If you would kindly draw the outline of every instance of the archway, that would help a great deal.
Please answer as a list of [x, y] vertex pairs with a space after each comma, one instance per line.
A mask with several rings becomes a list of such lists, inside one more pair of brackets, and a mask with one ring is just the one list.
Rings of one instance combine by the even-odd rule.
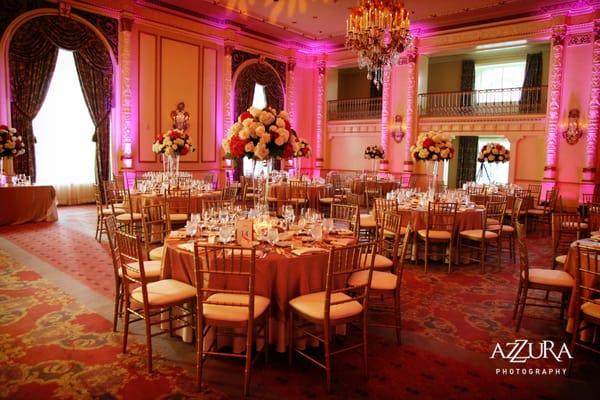
[[[234, 118], [236, 118], [252, 105], [256, 83], [264, 87], [267, 105], [282, 111], [285, 101], [283, 84], [276, 70], [267, 63], [259, 59], [251, 59], [240, 65], [234, 76]], [[238, 180], [243, 171], [243, 167], [242, 162], [238, 162], [234, 174], [234, 179]]]
[[[10, 40], [8, 55], [11, 102], [11, 123], [23, 137], [27, 148], [26, 154], [14, 160], [15, 172], [28, 174], [35, 180], [35, 138], [32, 127], [32, 121], [38, 112], [45, 98], [53, 72], [59, 47], [74, 52], [78, 75], [86, 103], [95, 127], [93, 139], [96, 143], [96, 166], [98, 182], [109, 178], [110, 136], [110, 117], [113, 95], [113, 59], [106, 45], [96, 32], [84, 23], [71, 18], [53, 15], [40, 15], [29, 19], [18, 26]], [[67, 144], [69, 138], [59, 138]]]

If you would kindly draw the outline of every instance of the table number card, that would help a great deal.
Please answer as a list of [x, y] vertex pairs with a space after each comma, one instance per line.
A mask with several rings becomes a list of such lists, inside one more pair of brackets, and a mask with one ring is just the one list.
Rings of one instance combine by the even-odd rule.
[[242, 219], [235, 222], [236, 234], [236, 239], [237, 243], [245, 247], [252, 247], [253, 224], [253, 220], [249, 219]]

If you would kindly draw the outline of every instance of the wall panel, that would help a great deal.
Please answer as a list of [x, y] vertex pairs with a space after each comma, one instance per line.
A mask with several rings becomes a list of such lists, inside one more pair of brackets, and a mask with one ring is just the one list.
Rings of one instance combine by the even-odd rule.
[[202, 113], [201, 150], [201, 162], [216, 162], [217, 158], [217, 136], [220, 132], [217, 132], [217, 117], [216, 113], [217, 107], [217, 49], [204, 47], [203, 52], [202, 77]]
[[138, 76], [139, 96], [138, 100], [139, 104], [139, 137], [137, 140], [137, 146], [138, 162], [156, 162], [156, 155], [152, 152], [151, 145], [155, 137], [159, 132], [157, 125], [156, 100], [157, 96], [157, 36], [143, 32], [139, 32], [138, 40], [139, 56], [139, 74]]

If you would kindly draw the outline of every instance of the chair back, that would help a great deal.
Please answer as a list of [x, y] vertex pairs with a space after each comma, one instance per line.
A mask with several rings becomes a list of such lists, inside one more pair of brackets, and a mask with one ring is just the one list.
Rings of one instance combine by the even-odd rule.
[[108, 216], [104, 217], [103, 223], [105, 224], [107, 237], [113, 265], [113, 270], [115, 278], [118, 279], [118, 272], [120, 268], [120, 256], [118, 244], [116, 239], [117, 227], [117, 223], [116, 218], [113, 214]]
[[347, 224], [349, 229], [351, 229], [356, 234], [358, 233], [359, 209], [357, 205], [350, 205], [338, 204], [336, 203], [331, 205], [330, 216], [334, 222], [334, 226], [337, 226], [341, 224]]
[[396, 212], [398, 209], [398, 202], [394, 199], [379, 198], [375, 198], [374, 203], [374, 210], [375, 218], [378, 224], [382, 222], [383, 218], [383, 214], [386, 212]]
[[471, 186], [467, 187], [467, 194], [470, 195], [484, 195], [486, 192], [487, 187], [485, 185], [481, 185], [479, 186]]
[[350, 192], [346, 194], [346, 203], [349, 205], [355, 205], [360, 208], [363, 203], [362, 201], [364, 197], [365, 196], [360, 194], [354, 193], [350, 193]]
[[510, 216], [510, 225], [514, 227], [516, 222], [519, 221], [519, 216], [521, 212], [521, 209], [523, 205], [524, 199], [520, 197], [514, 197], [512, 204], [512, 210]]
[[[369, 291], [375, 257], [375, 242], [366, 243], [337, 248], [331, 248], [329, 252], [326, 274], [325, 287], [325, 304], [324, 309], [325, 321], [325, 325], [329, 325], [331, 308], [340, 305], [353, 301], [357, 301], [361, 304], [363, 312], [366, 312]], [[351, 274], [355, 273], [368, 270], [368, 279], [364, 281], [360, 285], [350, 286], [346, 284], [347, 280]], [[334, 296], [337, 294], [346, 294], [347, 296]]]
[[[256, 249], [243, 247], [235, 245], [215, 245], [194, 243], [195, 283], [197, 290], [197, 314], [201, 333], [203, 330], [204, 316], [204, 307], [215, 305], [248, 309], [249, 326], [253, 326], [254, 315], [255, 283]], [[210, 298], [217, 293], [231, 295], [226, 298], [220, 296]]]
[[517, 240], [517, 244], [519, 253], [520, 275], [520, 279], [527, 283], [528, 281], [529, 262], [528, 259], [528, 252], [526, 240], [526, 229], [524, 225], [517, 221], [515, 225], [515, 229]]
[[567, 252], [572, 242], [581, 238], [582, 231], [581, 222], [582, 224], [581, 217], [578, 213], [553, 213], [551, 217], [551, 233], [554, 256]]
[[559, 192], [557, 188], [553, 188], [549, 190], [548, 190], [545, 195], [545, 200], [543, 201], [544, 213], [544, 214], [548, 214], [555, 210], [556, 206], [559, 196]]
[[600, 203], [592, 203], [587, 205], [588, 225], [588, 232], [596, 232], [600, 230]]
[[541, 184], [529, 184], [527, 189], [528, 189], [533, 199], [533, 205], [541, 205], [541, 200], [542, 202], [541, 196], [541, 192], [542, 188]]
[[178, 188], [169, 188], [166, 194], [166, 203], [169, 209], [169, 212], [173, 214], [185, 214], [190, 215], [191, 191], [190, 187], [186, 189]]
[[208, 198], [202, 200], [202, 211], [217, 210], [221, 210], [232, 209], [234, 205], [235, 201], [231, 200], [217, 199]]
[[427, 237], [429, 237], [429, 231], [434, 230], [447, 231], [453, 233], [455, 225], [458, 203], [429, 202], [428, 207], [428, 211], [426, 217], [426, 223]]
[[582, 198], [583, 204], [592, 204], [592, 203], [596, 204], [600, 204], [600, 193], [583, 193]]
[[148, 304], [147, 282], [143, 260], [142, 244], [141, 237], [127, 233], [117, 229], [116, 234], [116, 242], [118, 247], [119, 257], [119, 262], [124, 288], [124, 293], [128, 296], [133, 288], [141, 286], [144, 306]]
[[94, 197], [97, 214], [97, 215], [102, 216], [103, 216], [103, 212], [104, 208], [102, 192], [100, 188], [100, 185], [96, 184], [93, 185], [94, 189]]
[[600, 296], [600, 249], [596, 246], [589, 246], [579, 243], [577, 245], [578, 256], [577, 261], [577, 268], [575, 276], [576, 284], [574, 296], [577, 303], [576, 309], [580, 310], [582, 304], [589, 302], [593, 302], [597, 303]]
[[504, 218], [506, 203], [506, 197], [502, 196], [503, 200], [501, 201], [488, 201], [486, 205], [486, 221], [486, 225], [491, 225], [487, 223], [488, 220], [492, 220], [494, 222], [491, 224], [502, 224]]
[[156, 244], [163, 245], [165, 239], [171, 230], [171, 227], [169, 215], [170, 214], [168, 205], [164, 202], [152, 204], [142, 206], [142, 223], [143, 241], [146, 253], [148, 256], [151, 249], [151, 245]]
[[487, 195], [485, 194], [470, 194], [469, 196], [470, 202], [474, 203], [478, 205], [485, 205], [487, 202]]
[[378, 253], [392, 259], [393, 265], [396, 266], [399, 257], [402, 258], [399, 252], [399, 250], [403, 235], [406, 231], [411, 229], [410, 224], [404, 228], [403, 224], [404, 214], [396, 212], [388, 212], [383, 213], [381, 224], [377, 225], [376, 237], [378, 249]]
[[226, 200], [235, 201], [238, 191], [238, 187], [236, 186], [230, 186], [223, 188], [221, 192], [221, 198], [222, 200]]
[[289, 181], [289, 199], [308, 199], [308, 183], [301, 181]]

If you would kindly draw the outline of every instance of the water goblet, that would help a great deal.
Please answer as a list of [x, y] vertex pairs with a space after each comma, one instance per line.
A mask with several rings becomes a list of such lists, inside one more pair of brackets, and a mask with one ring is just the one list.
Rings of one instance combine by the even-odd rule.
[[311, 231], [310, 231], [312, 239], [317, 242], [322, 240], [323, 234], [323, 229], [322, 225], [318, 224], [315, 224], [311, 229]]

